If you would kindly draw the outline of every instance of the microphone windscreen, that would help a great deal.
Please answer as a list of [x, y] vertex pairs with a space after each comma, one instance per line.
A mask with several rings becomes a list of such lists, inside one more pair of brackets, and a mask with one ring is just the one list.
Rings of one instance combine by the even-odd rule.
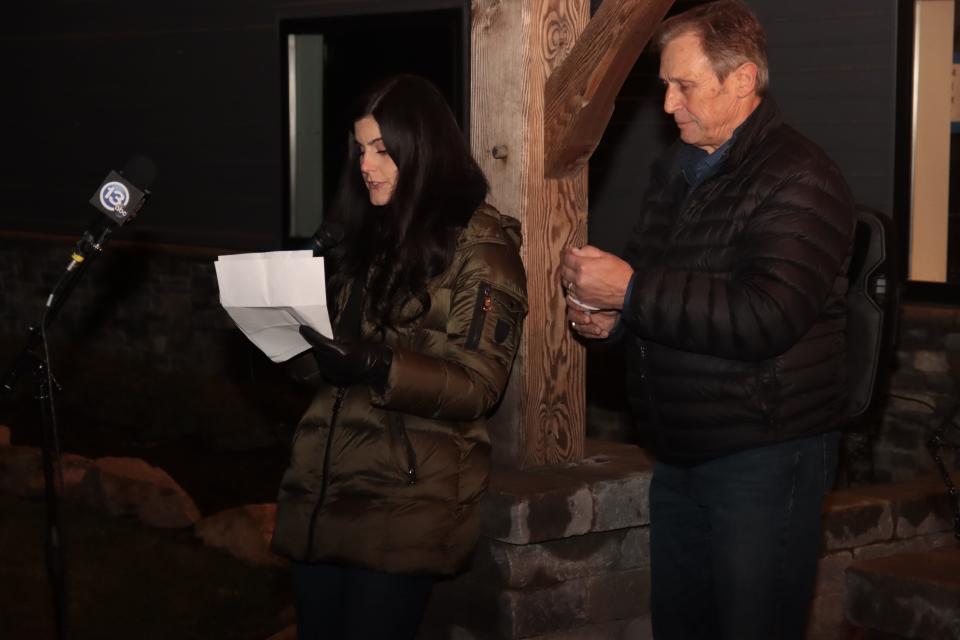
[[157, 168], [154, 162], [149, 157], [141, 155], [137, 155], [130, 158], [120, 173], [126, 179], [132, 184], [144, 191], [148, 189], [155, 179], [157, 174]]
[[327, 251], [340, 244], [344, 238], [345, 232], [344, 225], [337, 223], [328, 221], [321, 224], [315, 233], [313, 238], [314, 244], [313, 250], [315, 256], [321, 256], [325, 255]]
[[344, 226], [341, 224], [333, 222], [323, 223], [318, 231], [318, 236], [322, 236], [327, 242], [327, 246], [336, 246], [343, 240], [345, 233]]

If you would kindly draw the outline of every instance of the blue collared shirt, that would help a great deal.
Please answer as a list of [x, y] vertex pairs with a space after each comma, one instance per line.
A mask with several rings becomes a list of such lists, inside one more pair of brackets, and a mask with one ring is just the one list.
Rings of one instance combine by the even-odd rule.
[[[725, 142], [711, 154], [700, 148], [691, 144], [683, 143], [679, 153], [679, 161], [681, 172], [689, 186], [687, 193], [692, 191], [706, 180], [717, 172], [727, 157], [739, 130], [743, 125], [741, 124]], [[623, 309], [629, 308], [636, 278], [636, 272], [627, 285], [624, 297]]]
[[696, 146], [684, 143], [679, 155], [679, 159], [681, 171], [689, 186], [690, 192], [708, 178], [715, 174], [728, 155], [733, 142], [736, 136], [736, 131], [734, 134], [715, 151], [711, 154]]

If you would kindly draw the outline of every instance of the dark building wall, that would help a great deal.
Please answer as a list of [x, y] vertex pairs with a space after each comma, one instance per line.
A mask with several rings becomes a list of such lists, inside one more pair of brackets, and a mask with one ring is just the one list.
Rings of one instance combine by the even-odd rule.
[[899, 3], [894, 0], [814, 0], [802, 3], [785, 3], [772, 0], [752, 2], [769, 35], [772, 88], [788, 122], [822, 146], [840, 167], [847, 179], [858, 203], [893, 215], [897, 80], [897, 12]]
[[[0, 158], [0, 228], [63, 233], [75, 233], [92, 214], [86, 203], [110, 168], [119, 169], [135, 153], [151, 156], [159, 168], [151, 200], [134, 225], [124, 229], [124, 237], [147, 242], [168, 242], [236, 248], [277, 248], [283, 236], [285, 91], [280, 22], [343, 14], [411, 12], [406, 27], [416, 22], [416, 12], [463, 7], [457, 0], [317, 0], [301, 2], [277, 0], [141, 3], [127, 3], [114, 0], [74, 0], [61, 2], [15, 3], [0, 23], [0, 69], [4, 78], [4, 153]], [[394, 37], [360, 34], [353, 38], [358, 53], [352, 73], [365, 85], [378, 71], [416, 58], [452, 56], [450, 50], [431, 51], [431, 38], [405, 30], [399, 20]], [[336, 96], [341, 103], [352, 100], [355, 88]], [[416, 45], [400, 46], [409, 36]]]
[[[0, 66], [5, 76], [6, 147], [11, 151], [0, 157], [0, 227], [71, 233], [90, 215], [85, 203], [109, 168], [118, 168], [135, 152], [153, 156], [160, 170], [148, 210], [124, 232], [127, 238], [245, 248], [276, 248], [282, 238], [284, 102], [279, 21], [348, 12], [352, 13], [459, 6], [458, 1], [320, 1], [255, 0], [239, 4], [217, 0], [196, 5], [181, 1], [149, 4], [75, 0], [61, 3], [17, 3], [0, 26]], [[802, 3], [749, 0], [769, 31], [772, 90], [790, 122], [823, 146], [843, 169], [859, 202], [890, 213], [893, 207], [897, 4], [896, 0], [814, 0]], [[649, 165], [676, 133], [662, 111], [657, 55], [647, 52], [640, 59], [619, 97], [613, 119], [591, 163], [590, 239], [603, 248], [621, 249], [646, 184]], [[684, 10], [696, 3], [680, 0], [673, 11]], [[383, 58], [396, 57], [401, 48], [382, 52]], [[383, 44], [371, 41], [368, 48], [375, 50]]]
[[[119, 241], [91, 263], [47, 333], [50, 368], [60, 386], [53, 395], [65, 450], [85, 452], [102, 445], [106, 452], [124, 451], [133, 443], [172, 441], [187, 438], [223, 446], [259, 446], [278, 443], [288, 436], [310, 392], [296, 387], [234, 327], [219, 303], [213, 265], [214, 253], [190, 247], [145, 247]], [[25, 342], [27, 325], [39, 323], [47, 296], [64, 271], [72, 244], [64, 237], [3, 233], [0, 237], [0, 373], [5, 376]], [[33, 375], [25, 373], [15, 380], [13, 394], [0, 394], [0, 423], [13, 427], [15, 441], [37, 443], [41, 408], [34, 399], [35, 387]]]
[[5, 17], [0, 38], [0, 58], [7, 86], [18, 90], [5, 92], [5, 109], [8, 119], [7, 148], [17, 150], [0, 157], [1, 224], [7, 228], [68, 232], [92, 216], [86, 203], [109, 168], [121, 169], [127, 158], [139, 152], [151, 156], [160, 169], [150, 206], [125, 235], [146, 240], [189, 241], [226, 246], [258, 246], [276, 242], [279, 236], [278, 206], [281, 200], [281, 89], [276, 17], [268, 1], [244, 3], [150, 3], [92, 2], [18, 3], [13, 16]]

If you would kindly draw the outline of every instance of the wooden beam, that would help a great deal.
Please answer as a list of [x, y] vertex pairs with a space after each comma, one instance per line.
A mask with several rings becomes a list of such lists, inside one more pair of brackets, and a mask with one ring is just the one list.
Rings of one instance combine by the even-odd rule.
[[495, 464], [517, 468], [578, 462], [583, 454], [585, 427], [585, 359], [583, 347], [574, 340], [565, 323], [563, 302], [558, 275], [561, 248], [585, 242], [587, 195], [586, 169], [575, 171], [561, 180], [545, 180], [543, 169], [544, 147], [544, 90], [547, 78], [570, 52], [575, 41], [589, 20], [589, 0], [472, 0], [471, 142], [473, 153], [491, 183], [490, 202], [500, 210], [521, 220], [524, 234], [523, 258], [527, 269], [530, 312], [526, 319], [523, 341], [507, 394], [491, 425]]
[[545, 150], [545, 177], [558, 178], [569, 175], [585, 165], [596, 148], [613, 112], [615, 99], [625, 79], [657, 26], [674, 0], [604, 0], [570, 53], [551, 75], [546, 84], [544, 128]]

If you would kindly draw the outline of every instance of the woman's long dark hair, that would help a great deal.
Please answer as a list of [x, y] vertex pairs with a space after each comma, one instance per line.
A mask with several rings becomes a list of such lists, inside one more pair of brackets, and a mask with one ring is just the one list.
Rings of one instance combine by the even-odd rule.
[[[372, 206], [360, 169], [358, 147], [351, 127], [348, 156], [331, 209], [331, 218], [345, 229], [344, 241], [330, 254], [336, 268], [329, 285], [334, 296], [351, 280], [366, 286], [367, 316], [381, 330], [414, 320], [429, 311], [428, 281], [441, 273], [452, 263], [458, 235], [487, 194], [488, 186], [442, 94], [426, 79], [412, 75], [398, 75], [379, 83], [359, 101], [352, 122], [369, 115], [377, 121], [386, 150], [399, 170], [391, 200], [384, 206]], [[400, 317], [398, 312], [411, 298], [420, 302], [412, 316]]]

